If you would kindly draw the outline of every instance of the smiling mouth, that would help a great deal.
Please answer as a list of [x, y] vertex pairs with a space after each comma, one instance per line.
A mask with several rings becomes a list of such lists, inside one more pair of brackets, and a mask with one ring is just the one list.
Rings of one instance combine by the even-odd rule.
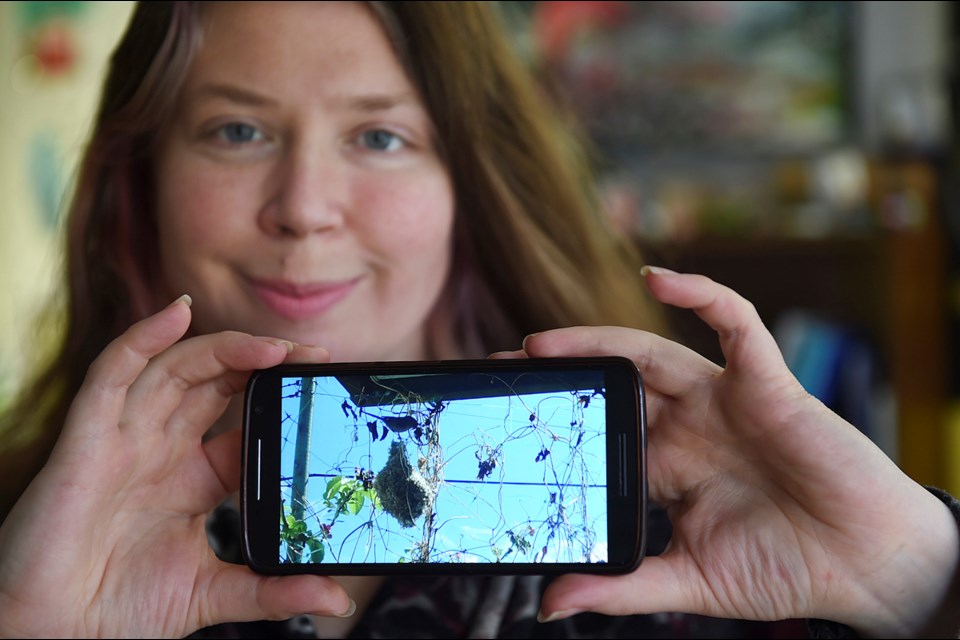
[[358, 277], [346, 281], [300, 285], [285, 281], [251, 280], [251, 286], [261, 301], [273, 312], [290, 320], [301, 320], [321, 315], [334, 306], [350, 294], [363, 277]]

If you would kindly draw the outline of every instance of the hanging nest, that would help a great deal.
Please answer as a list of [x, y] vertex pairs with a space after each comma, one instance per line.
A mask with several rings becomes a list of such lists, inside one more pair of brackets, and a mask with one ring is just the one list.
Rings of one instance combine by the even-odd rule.
[[431, 494], [430, 488], [423, 476], [412, 467], [407, 457], [406, 450], [402, 443], [395, 441], [391, 443], [387, 462], [384, 467], [376, 476], [374, 485], [384, 510], [396, 518], [405, 529], [414, 526], [415, 521], [427, 508]]

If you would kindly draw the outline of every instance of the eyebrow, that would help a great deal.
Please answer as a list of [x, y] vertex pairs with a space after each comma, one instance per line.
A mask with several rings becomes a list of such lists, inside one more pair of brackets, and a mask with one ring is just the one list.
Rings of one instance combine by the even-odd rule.
[[232, 85], [220, 84], [211, 84], [202, 84], [196, 91], [196, 97], [201, 98], [223, 98], [236, 103], [254, 106], [278, 106], [278, 102], [267, 96]]
[[[222, 98], [239, 104], [273, 107], [279, 106], [279, 102], [268, 96], [236, 86], [226, 84], [208, 83], [197, 88], [196, 97], [201, 98]], [[394, 94], [375, 94], [352, 96], [347, 97], [342, 101], [349, 109], [367, 112], [376, 112], [387, 111], [396, 107], [412, 105], [418, 105], [418, 101], [412, 93], [405, 92]]]
[[403, 93], [394, 95], [380, 94], [360, 96], [353, 97], [347, 100], [348, 107], [367, 112], [386, 111], [399, 106], [416, 105], [419, 103], [411, 93]]

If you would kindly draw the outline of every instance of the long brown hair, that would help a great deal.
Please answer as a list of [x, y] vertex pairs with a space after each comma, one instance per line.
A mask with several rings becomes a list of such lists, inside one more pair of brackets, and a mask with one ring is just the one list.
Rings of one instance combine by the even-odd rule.
[[[428, 108], [437, 131], [438, 144], [452, 176], [457, 202], [453, 269], [442, 304], [462, 354], [476, 355], [517, 347], [525, 334], [559, 326], [611, 324], [661, 330], [661, 314], [639, 284], [639, 257], [631, 243], [614, 232], [601, 211], [586, 147], [568, 118], [555, 109], [511, 47], [492, 2], [370, 2]], [[0, 496], [0, 513], [4, 516], [49, 454], [90, 363], [111, 339], [167, 302], [156, 297], [163, 288], [157, 255], [152, 154], [157, 133], [168, 119], [194, 54], [201, 42], [199, 2], [142, 2], [136, 7], [128, 27], [112, 57], [89, 144], [81, 164], [68, 220], [65, 302], [57, 312], [62, 333], [49, 360], [0, 424], [4, 447], [0, 460], [7, 479]]]
[[616, 235], [600, 207], [588, 147], [572, 119], [551, 102], [511, 46], [492, 2], [385, 2], [376, 4], [401, 58], [429, 108], [454, 184], [458, 209], [453, 287], [467, 287], [455, 308], [460, 315], [455, 325], [463, 331], [462, 340], [477, 336], [484, 350], [516, 348], [524, 334], [558, 326], [608, 324], [661, 329], [660, 315], [639, 284], [639, 256], [629, 240]]

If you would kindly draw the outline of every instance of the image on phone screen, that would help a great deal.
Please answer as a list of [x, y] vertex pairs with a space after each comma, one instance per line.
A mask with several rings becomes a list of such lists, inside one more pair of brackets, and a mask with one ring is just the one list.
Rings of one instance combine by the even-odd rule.
[[281, 507], [278, 556], [279, 563], [605, 563], [608, 557], [606, 400], [603, 371], [512, 374], [500, 372], [383, 377], [361, 375], [284, 377], [281, 382], [280, 475]]

